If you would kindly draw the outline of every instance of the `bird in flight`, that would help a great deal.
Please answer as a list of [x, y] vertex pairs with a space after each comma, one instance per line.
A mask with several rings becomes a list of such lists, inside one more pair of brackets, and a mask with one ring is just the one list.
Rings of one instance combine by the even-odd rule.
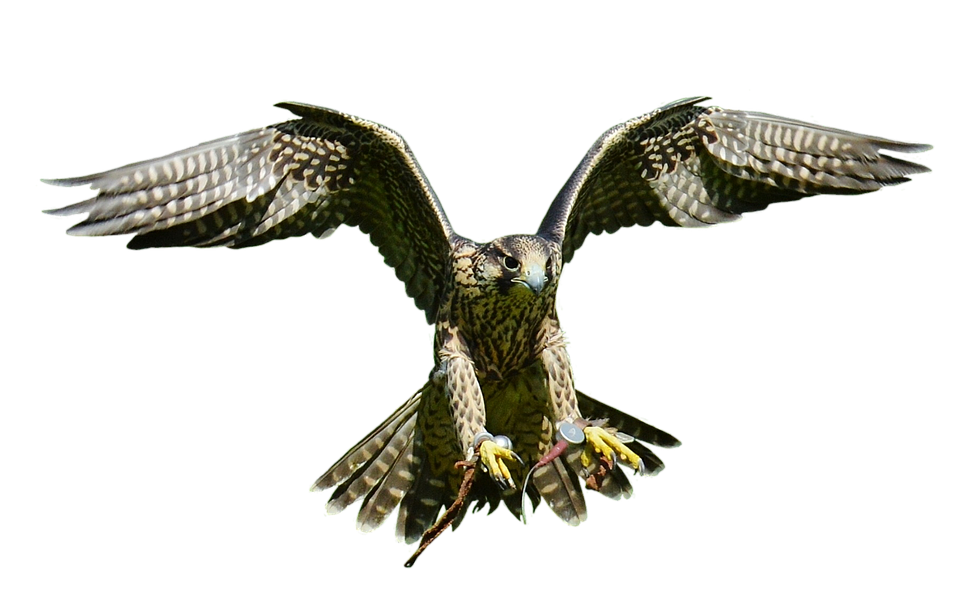
[[[553, 201], [534, 235], [509, 235], [481, 244], [456, 234], [409, 146], [399, 134], [376, 123], [332, 110], [298, 103], [281, 103], [296, 119], [201, 144], [172, 154], [88, 176], [47, 181], [55, 185], [91, 187], [97, 196], [47, 213], [88, 216], [67, 232], [76, 235], [134, 234], [128, 248], [181, 246], [241, 248], [308, 233], [323, 238], [342, 225], [358, 227], [377, 247], [429, 323], [435, 325], [434, 366], [424, 385], [317, 480], [313, 489], [334, 488], [327, 509], [335, 513], [359, 500], [358, 528], [372, 531], [399, 506], [396, 535], [409, 543], [423, 539], [436, 525], [442, 508], [504, 504], [516, 516], [522, 515], [525, 495], [535, 507], [542, 499], [564, 521], [574, 526], [586, 518], [583, 484], [611, 498], [629, 497], [633, 490], [623, 468], [652, 476], [665, 465], [644, 443], [668, 448], [679, 445], [677, 438], [577, 391], [555, 304], [561, 273], [590, 235], [636, 225], [699, 227], [736, 220], [744, 213], [818, 194], [859, 194], [902, 182], [929, 169], [883, 152], [922, 152], [930, 146], [892, 141], [760, 113], [703, 106], [700, 97], [677, 101], [609, 129], [593, 145]], [[448, 519], [456, 526], [467, 512], [462, 509]]]

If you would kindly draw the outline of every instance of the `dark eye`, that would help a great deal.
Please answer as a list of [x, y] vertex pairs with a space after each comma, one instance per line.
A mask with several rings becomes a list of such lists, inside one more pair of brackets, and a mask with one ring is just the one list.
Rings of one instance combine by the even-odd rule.
[[519, 269], [520, 265], [518, 261], [514, 258], [510, 256], [503, 257], [503, 263], [506, 269], [510, 271], [515, 271]]

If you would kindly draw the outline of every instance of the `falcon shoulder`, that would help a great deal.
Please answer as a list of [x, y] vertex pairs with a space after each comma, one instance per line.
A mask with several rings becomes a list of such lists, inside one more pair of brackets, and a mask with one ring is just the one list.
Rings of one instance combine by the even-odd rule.
[[537, 234], [562, 245], [564, 262], [569, 262], [588, 234], [610, 233], [632, 225], [648, 226], [657, 221], [669, 226], [704, 226], [738, 219], [742, 213], [764, 209], [770, 204], [818, 194], [857, 194], [908, 181], [908, 176], [929, 171], [926, 167], [881, 153], [881, 151], [916, 152], [931, 149], [928, 145], [906, 143], [844, 131], [762, 113], [699, 106], [706, 96], [676, 101], [650, 113], [615, 126], [601, 136], [580, 163], [549, 208]]
[[127, 245], [134, 249], [175, 246], [224, 246], [240, 248], [307, 233], [323, 238], [344, 223], [367, 233], [429, 321], [434, 322], [444, 283], [444, 272], [456, 237], [433, 190], [402, 136], [383, 126], [336, 111], [298, 103], [277, 104], [301, 118], [211, 141], [179, 152], [88, 176], [46, 181], [51, 184], [70, 186], [87, 185], [98, 192], [95, 197], [48, 213], [56, 215], [87, 214], [87, 219], [67, 230], [74, 235], [136, 234]]

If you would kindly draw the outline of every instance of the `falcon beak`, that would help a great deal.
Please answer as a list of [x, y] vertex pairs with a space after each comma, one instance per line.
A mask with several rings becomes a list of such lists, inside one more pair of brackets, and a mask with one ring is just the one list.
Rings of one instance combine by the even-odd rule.
[[521, 283], [531, 290], [535, 295], [539, 295], [545, 286], [547, 281], [547, 276], [545, 272], [544, 265], [537, 263], [532, 263], [524, 269], [522, 276], [513, 279], [514, 282]]

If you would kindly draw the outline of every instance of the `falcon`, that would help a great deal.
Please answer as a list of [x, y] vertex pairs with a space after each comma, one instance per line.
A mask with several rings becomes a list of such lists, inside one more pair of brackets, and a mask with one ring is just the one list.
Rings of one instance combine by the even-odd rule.
[[[87, 176], [46, 181], [59, 186], [90, 186], [97, 196], [48, 213], [88, 216], [67, 233], [88, 236], [132, 234], [128, 248], [181, 246], [242, 248], [307, 233], [323, 238], [342, 225], [357, 227], [370, 237], [435, 332], [433, 369], [424, 385], [317, 480], [312, 489], [334, 488], [327, 509], [336, 513], [359, 500], [358, 529], [374, 530], [399, 506], [396, 531], [408, 543], [424, 540], [436, 529], [441, 509], [503, 505], [520, 517], [526, 496], [535, 508], [542, 499], [563, 521], [575, 526], [587, 517], [583, 485], [611, 498], [629, 497], [633, 489], [623, 470], [654, 476], [665, 464], [646, 446], [678, 447], [677, 438], [577, 391], [555, 304], [561, 273], [590, 235], [636, 225], [699, 227], [736, 220], [744, 213], [818, 194], [860, 194], [905, 181], [928, 168], [884, 153], [925, 151], [931, 146], [893, 141], [764, 114], [702, 105], [706, 97], [680, 100], [610, 128], [596, 141], [555, 198], [534, 235], [508, 235], [483, 244], [457, 235], [407, 143], [395, 132], [376, 123], [333, 110], [297, 103], [281, 103], [296, 119], [212, 141], [159, 158]], [[465, 510], [439, 518], [458, 525]]]

